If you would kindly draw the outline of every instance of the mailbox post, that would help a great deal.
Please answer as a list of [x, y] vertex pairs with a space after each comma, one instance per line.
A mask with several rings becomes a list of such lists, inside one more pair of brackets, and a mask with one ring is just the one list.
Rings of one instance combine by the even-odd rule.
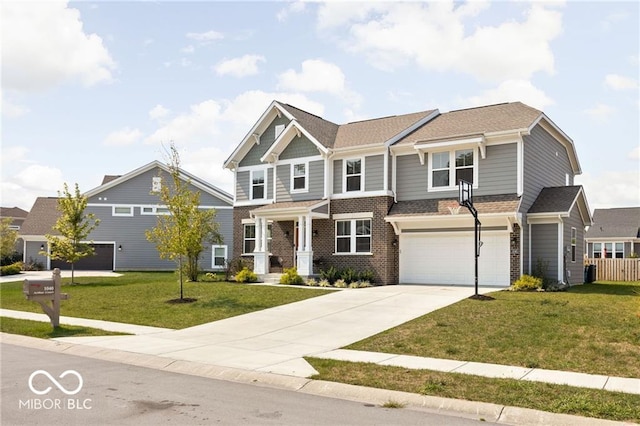
[[[25, 279], [23, 285], [23, 292], [28, 300], [34, 301], [39, 303], [45, 313], [49, 316], [51, 323], [54, 328], [59, 326], [60, 308], [60, 301], [69, 299], [68, 294], [60, 292], [61, 288], [61, 276], [60, 269], [54, 268], [51, 280], [31, 280]], [[47, 304], [51, 301], [51, 305]]]

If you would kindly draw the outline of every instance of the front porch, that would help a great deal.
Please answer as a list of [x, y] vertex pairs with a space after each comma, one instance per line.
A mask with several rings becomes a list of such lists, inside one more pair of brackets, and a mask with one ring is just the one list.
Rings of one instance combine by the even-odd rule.
[[[314, 253], [313, 249], [314, 237], [318, 237], [318, 230], [313, 228], [314, 220], [329, 218], [329, 200], [313, 200], [297, 202], [276, 203], [260, 207], [250, 211], [250, 218], [242, 220], [244, 224], [253, 224], [254, 238], [255, 244], [252, 252], [253, 258], [253, 271], [257, 274], [262, 276], [275, 272], [281, 272], [284, 268], [295, 266], [300, 276], [310, 276], [314, 274]], [[251, 233], [247, 237], [252, 238]]]

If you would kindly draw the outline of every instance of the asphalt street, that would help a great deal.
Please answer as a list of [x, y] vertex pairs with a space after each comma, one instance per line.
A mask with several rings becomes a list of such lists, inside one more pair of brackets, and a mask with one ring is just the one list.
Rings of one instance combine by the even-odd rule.
[[482, 421], [420, 410], [401, 408], [390, 408], [278, 389], [257, 385], [250, 385], [150, 369], [123, 364], [11, 345], [3, 343], [1, 347], [2, 386], [1, 421], [3, 425], [38, 425], [63, 424], [67, 425], [178, 424], [211, 424], [234, 425], [244, 424], [305, 425], [476, 425]]

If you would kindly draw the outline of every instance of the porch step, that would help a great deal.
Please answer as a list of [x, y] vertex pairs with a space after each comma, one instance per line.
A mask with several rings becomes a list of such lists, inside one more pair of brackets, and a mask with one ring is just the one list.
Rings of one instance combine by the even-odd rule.
[[283, 274], [281, 273], [270, 273], [268, 274], [264, 274], [259, 276], [259, 281], [269, 284], [279, 284], [280, 282], [280, 278], [281, 278]]

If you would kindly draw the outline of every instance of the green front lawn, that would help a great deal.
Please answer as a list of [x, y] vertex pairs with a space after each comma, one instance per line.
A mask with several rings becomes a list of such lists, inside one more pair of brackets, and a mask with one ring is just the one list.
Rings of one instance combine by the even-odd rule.
[[640, 377], [640, 282], [602, 282], [572, 287], [568, 292], [548, 293], [502, 291], [491, 293], [494, 301], [464, 300], [347, 347], [351, 349], [491, 363], [627, 377]]
[[50, 322], [42, 322], [4, 317], [0, 317], [0, 331], [5, 333], [16, 334], [40, 338], [78, 337], [95, 336], [120, 335], [126, 335], [127, 333], [112, 332], [88, 327], [64, 325], [54, 328], [51, 326]]
[[[168, 328], [179, 329], [290, 303], [326, 294], [328, 290], [305, 288], [293, 288], [242, 284], [223, 282], [184, 282], [184, 297], [198, 299], [192, 303], [168, 303], [173, 299], [179, 298], [179, 285], [176, 274], [171, 272], [130, 272], [118, 277], [81, 277], [75, 279], [76, 285], [69, 285], [69, 279], [63, 279], [62, 292], [70, 295], [69, 300], [61, 301], [61, 315]], [[22, 281], [0, 284], [0, 308], [42, 313], [41, 307], [37, 303], [26, 300], [22, 292]]]

